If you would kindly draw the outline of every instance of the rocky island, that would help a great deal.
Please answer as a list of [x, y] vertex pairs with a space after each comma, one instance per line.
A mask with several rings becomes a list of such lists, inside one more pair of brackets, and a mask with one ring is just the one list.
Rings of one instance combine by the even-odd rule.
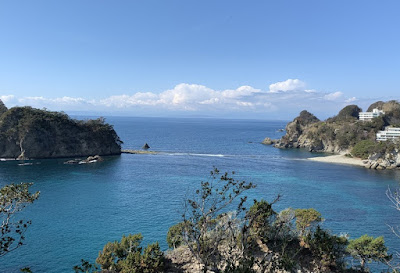
[[8, 109], [0, 99], [0, 158], [23, 159], [55, 158], [70, 157], [85, 157], [93, 155], [117, 155], [121, 154], [121, 146], [122, 142], [115, 131], [112, 125], [105, 123], [104, 118], [83, 121], [72, 119], [64, 113], [37, 109], [30, 107], [15, 107]]
[[349, 105], [344, 108], [335, 116], [322, 121], [306, 110], [302, 111], [299, 116], [287, 124], [286, 129], [286, 133], [281, 139], [273, 141], [266, 140], [264, 143], [271, 144], [278, 148], [303, 148], [307, 149], [311, 152], [327, 152], [336, 154], [340, 154], [349, 158], [359, 158], [360, 164], [354, 165], [362, 165], [368, 168], [377, 169], [389, 169], [400, 168], [400, 139], [396, 138], [391, 140], [383, 141], [377, 141], [377, 133], [386, 128], [396, 128], [400, 127], [400, 103], [396, 101], [385, 102], [379, 101], [369, 106], [367, 112], [372, 112], [374, 108], [382, 111], [382, 115], [374, 117], [369, 120], [359, 120], [359, 114], [362, 110], [356, 105]]

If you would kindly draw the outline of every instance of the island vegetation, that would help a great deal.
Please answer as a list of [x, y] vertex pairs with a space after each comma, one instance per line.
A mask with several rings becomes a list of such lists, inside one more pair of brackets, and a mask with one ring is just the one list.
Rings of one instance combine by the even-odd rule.
[[369, 121], [362, 121], [358, 119], [361, 108], [356, 105], [349, 105], [345, 107], [335, 116], [322, 121], [306, 110], [302, 111], [299, 116], [287, 124], [286, 129], [286, 134], [279, 140], [272, 141], [268, 139], [263, 143], [268, 144], [273, 144], [279, 148], [305, 148], [312, 152], [327, 152], [341, 154], [346, 154], [347, 156], [360, 158], [364, 160], [368, 160], [365, 167], [376, 169], [391, 169], [400, 167], [400, 140], [388, 141], [376, 141], [376, 133], [388, 126], [395, 127], [400, 127], [400, 103], [396, 101], [392, 101], [384, 102], [380, 101], [370, 105], [367, 111], [374, 109], [383, 110], [385, 114], [374, 118]]
[[0, 100], [0, 158], [28, 159], [70, 157], [98, 155], [115, 155], [121, 153], [121, 141], [112, 126], [106, 123], [104, 118], [100, 118], [93, 120], [74, 120], [64, 113], [60, 112], [54, 112], [43, 109], [37, 109], [30, 107], [14, 107], [8, 110]]

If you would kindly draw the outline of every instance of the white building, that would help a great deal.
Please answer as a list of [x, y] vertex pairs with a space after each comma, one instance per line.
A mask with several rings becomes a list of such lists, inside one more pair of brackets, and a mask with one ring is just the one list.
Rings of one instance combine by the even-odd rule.
[[379, 141], [383, 141], [392, 140], [400, 138], [400, 128], [388, 127], [386, 127], [384, 131], [378, 131], [378, 133], [376, 135], [376, 140]]
[[359, 115], [359, 120], [365, 121], [369, 121], [376, 117], [378, 117], [385, 114], [386, 113], [381, 110], [377, 109], [373, 109], [373, 111], [371, 112], [360, 112]]

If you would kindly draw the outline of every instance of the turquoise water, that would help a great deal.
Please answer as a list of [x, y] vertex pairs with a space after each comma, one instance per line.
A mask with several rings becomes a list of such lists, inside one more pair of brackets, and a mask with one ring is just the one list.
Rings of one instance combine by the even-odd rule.
[[325, 219], [324, 226], [336, 233], [347, 232], [353, 238], [366, 233], [376, 236], [384, 235], [390, 250], [399, 250], [399, 242], [386, 225], [400, 225], [400, 214], [391, 207], [385, 193], [388, 187], [398, 187], [400, 172], [390, 171], [377, 172], [362, 168], [306, 161], [304, 158], [318, 155], [299, 150], [282, 150], [259, 144], [265, 136], [276, 138], [284, 134], [276, 131], [285, 126], [286, 122], [275, 121], [197, 119], [128, 118], [111, 117], [106, 120], [113, 124], [127, 149], [139, 149], [146, 141], [153, 150], [165, 152], [158, 155], [124, 155], [106, 158], [105, 162], [83, 165], [63, 165], [64, 160], [41, 160], [30, 166], [18, 166], [16, 162], [0, 162], [0, 185], [15, 182], [35, 182], [33, 189], [42, 191], [39, 200], [24, 211], [20, 216], [33, 221], [26, 235], [26, 245], [0, 259], [0, 272], [19, 272], [19, 268], [29, 265], [34, 272], [72, 272], [72, 266], [78, 264], [81, 258], [94, 261], [105, 242], [121, 239], [122, 234], [142, 232], [145, 243], [159, 241], [163, 249], [167, 248], [165, 239], [168, 227], [179, 221], [182, 208], [182, 200], [198, 186], [200, 181], [208, 178], [209, 172], [215, 166], [224, 171], [235, 170], [239, 178], [255, 182], [258, 187], [248, 193], [250, 198], [271, 200], [278, 194], [282, 194], [282, 199], [276, 206], [277, 210], [288, 207], [299, 208], [313, 207], [320, 211]]

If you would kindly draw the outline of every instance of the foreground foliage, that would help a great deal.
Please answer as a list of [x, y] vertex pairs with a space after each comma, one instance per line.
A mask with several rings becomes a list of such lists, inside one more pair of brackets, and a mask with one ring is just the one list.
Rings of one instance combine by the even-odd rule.
[[142, 249], [140, 246], [143, 239], [142, 234], [137, 234], [131, 235], [123, 236], [120, 242], [116, 241], [107, 243], [99, 254], [96, 260], [103, 270], [108, 270], [108, 272], [133, 273], [149, 273], [162, 272], [164, 265], [164, 255], [160, 248], [158, 243], [149, 244], [146, 248]]
[[360, 261], [361, 270], [364, 271], [365, 269], [366, 263], [369, 263], [373, 261], [382, 262], [386, 262], [391, 259], [391, 256], [387, 254], [387, 248], [384, 243], [384, 240], [382, 236], [376, 238], [366, 235], [364, 235], [359, 238], [352, 240], [351, 239], [347, 248], [350, 254], [356, 259]]
[[[280, 211], [274, 209], [275, 204], [281, 199], [279, 195], [271, 202], [264, 200], [254, 200], [251, 206], [246, 205], [247, 197], [242, 194], [256, 187], [253, 183], [235, 179], [232, 173], [221, 173], [217, 168], [211, 172], [210, 180], [201, 182], [200, 187], [192, 196], [186, 198], [181, 222], [170, 227], [167, 236], [167, 242], [172, 252], [182, 256], [173, 263], [170, 254], [164, 255], [157, 243], [150, 244], [144, 249], [140, 247], [143, 237], [139, 234], [123, 236], [121, 241], [110, 242], [106, 244], [96, 260], [104, 273], [131, 272], [143, 273], [164, 272], [208, 272], [223, 273], [306, 272], [368, 272], [367, 262], [387, 262], [391, 259], [382, 237], [374, 238], [367, 235], [349, 241], [347, 236], [336, 236], [321, 226], [323, 219], [320, 213], [313, 208], [301, 209], [290, 208]], [[82, 265], [74, 267], [75, 272], [98, 272], [94, 265], [82, 260]], [[349, 269], [347, 262], [351, 259], [360, 266]]]
[[30, 193], [29, 189], [32, 183], [21, 183], [19, 184], [13, 184], [7, 185], [0, 189], [0, 253], [0, 257], [5, 255], [23, 245], [24, 235], [32, 221], [29, 220], [15, 219], [18, 212], [22, 210], [29, 204], [34, 202], [39, 196], [40, 192]]

